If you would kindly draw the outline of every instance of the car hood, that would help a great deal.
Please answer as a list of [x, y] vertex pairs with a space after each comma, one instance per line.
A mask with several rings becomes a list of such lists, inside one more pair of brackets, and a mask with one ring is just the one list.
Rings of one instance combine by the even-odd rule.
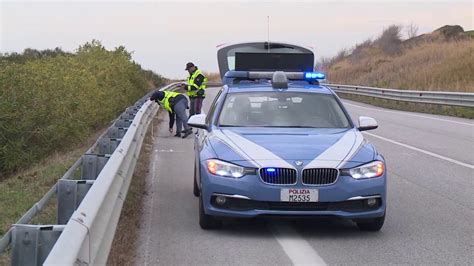
[[212, 146], [218, 158], [232, 162], [248, 162], [241, 165], [259, 167], [282, 167], [293, 168], [297, 167], [312, 168], [323, 167], [340, 168], [349, 162], [358, 164], [372, 160], [375, 156], [375, 149], [365, 141], [361, 133], [355, 129], [297, 129], [265, 128], [259, 129], [234, 128], [230, 129], [214, 129], [209, 138]]

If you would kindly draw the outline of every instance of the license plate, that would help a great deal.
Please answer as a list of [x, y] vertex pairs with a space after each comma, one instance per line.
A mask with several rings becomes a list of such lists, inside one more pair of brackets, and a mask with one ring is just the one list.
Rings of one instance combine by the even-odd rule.
[[318, 202], [318, 190], [316, 189], [281, 189], [281, 198], [280, 200], [284, 202]]

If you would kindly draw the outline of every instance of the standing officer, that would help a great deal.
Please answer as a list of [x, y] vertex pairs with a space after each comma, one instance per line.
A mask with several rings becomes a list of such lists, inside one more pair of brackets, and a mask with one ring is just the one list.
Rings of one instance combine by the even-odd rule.
[[187, 80], [187, 84], [185, 85], [185, 89], [190, 100], [190, 116], [201, 113], [202, 103], [205, 96], [205, 91], [206, 87], [207, 79], [204, 75], [201, 70], [199, 70], [192, 62], [188, 62], [185, 69], [189, 72], [189, 76]]
[[[150, 96], [150, 100], [155, 101], [168, 111], [169, 115], [169, 132], [173, 134], [173, 127], [175, 120], [176, 115], [176, 123], [177, 131], [174, 137], [181, 137], [181, 133], [184, 134], [182, 138], [186, 138], [188, 136], [192, 133], [192, 129], [188, 126], [187, 122], [188, 118], [186, 112], [188, 104], [187, 99], [184, 95], [176, 92], [168, 91], [157, 91]], [[182, 127], [184, 127], [184, 131], [181, 131]]]

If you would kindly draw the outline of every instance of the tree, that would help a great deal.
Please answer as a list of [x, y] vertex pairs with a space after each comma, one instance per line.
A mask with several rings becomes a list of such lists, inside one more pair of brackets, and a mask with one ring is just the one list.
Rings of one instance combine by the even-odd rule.
[[418, 34], [419, 27], [415, 24], [413, 22], [406, 26], [406, 32], [408, 39], [410, 39], [416, 37]]

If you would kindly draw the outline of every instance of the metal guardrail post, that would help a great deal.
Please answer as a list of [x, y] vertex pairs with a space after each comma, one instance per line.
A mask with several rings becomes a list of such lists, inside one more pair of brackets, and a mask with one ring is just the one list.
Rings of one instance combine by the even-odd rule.
[[33, 225], [15, 224], [12, 234], [12, 248], [11, 265], [15, 266], [18, 265], [42, 265], [64, 228], [64, 226], [50, 225]]
[[121, 127], [117, 127], [114, 125], [115, 126], [111, 126], [107, 131], [107, 132], [106, 136], [110, 138], [121, 139], [125, 135], [127, 128]]
[[120, 127], [126, 127], [128, 128], [132, 122], [132, 120], [130, 119], [119, 119], [115, 121], [115, 126]]
[[119, 144], [120, 144], [121, 140], [122, 139], [115, 138], [103, 137], [99, 139], [98, 146], [98, 153], [101, 154], [112, 154]]
[[83, 158], [83, 162], [81, 168], [81, 179], [84, 180], [95, 180], [106, 164], [109, 159], [109, 155], [93, 154], [85, 154], [81, 157]]
[[57, 184], [57, 224], [61, 225], [65, 225], [69, 220], [73, 213], [77, 208], [80, 204], [94, 182], [93, 180], [59, 180]]

